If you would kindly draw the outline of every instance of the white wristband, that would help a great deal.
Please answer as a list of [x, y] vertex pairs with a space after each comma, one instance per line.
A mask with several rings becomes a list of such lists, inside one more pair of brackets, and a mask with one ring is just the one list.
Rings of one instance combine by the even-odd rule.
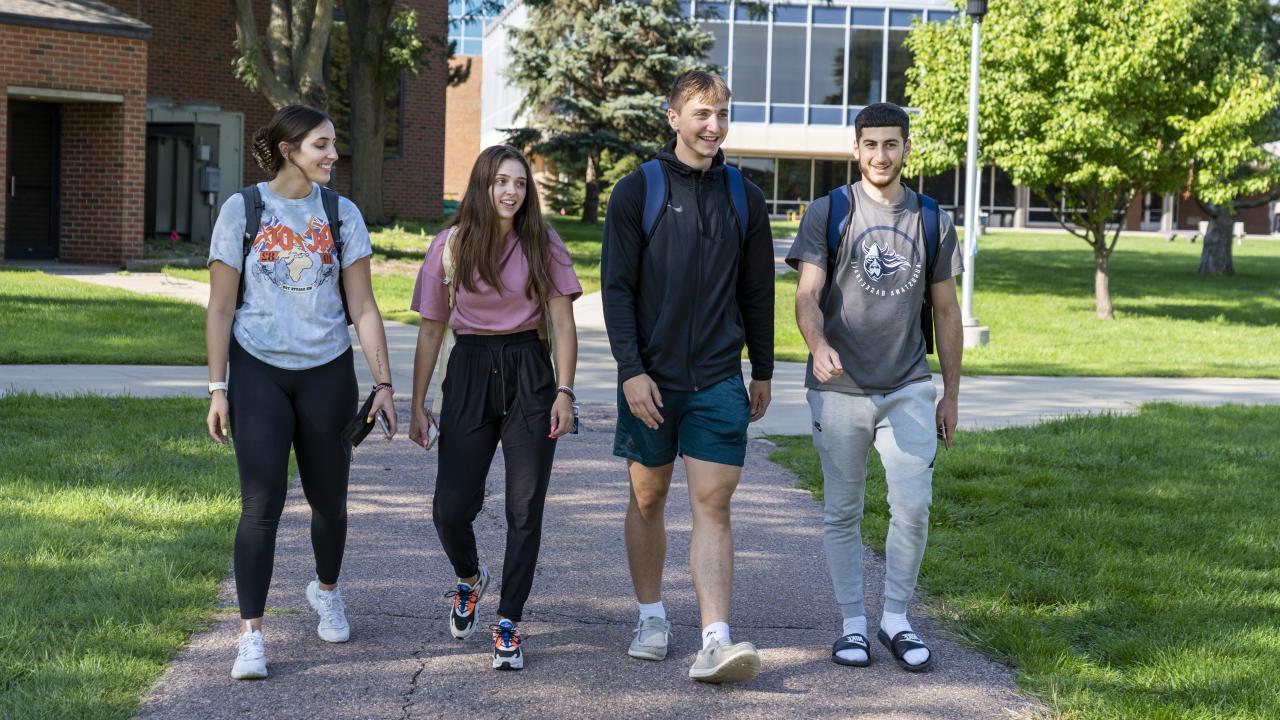
[[219, 381], [217, 382], [210, 382], [208, 386], [208, 391], [211, 396], [213, 392], [218, 390], [227, 391], [227, 382], [223, 381]]

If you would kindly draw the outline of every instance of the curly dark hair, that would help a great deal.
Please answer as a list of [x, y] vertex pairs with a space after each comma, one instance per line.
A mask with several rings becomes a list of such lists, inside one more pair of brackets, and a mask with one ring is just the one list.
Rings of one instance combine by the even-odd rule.
[[326, 121], [332, 122], [331, 118], [324, 112], [306, 105], [295, 104], [286, 106], [277, 111], [268, 125], [257, 129], [253, 135], [252, 156], [256, 164], [266, 172], [274, 176], [284, 162], [284, 157], [280, 151], [279, 146], [283, 141], [296, 149], [311, 130]]
[[872, 127], [897, 127], [901, 128], [903, 140], [908, 139], [910, 122], [908, 113], [900, 107], [892, 103], [881, 102], [869, 105], [862, 109], [855, 118], [855, 137], [860, 139], [863, 128]]

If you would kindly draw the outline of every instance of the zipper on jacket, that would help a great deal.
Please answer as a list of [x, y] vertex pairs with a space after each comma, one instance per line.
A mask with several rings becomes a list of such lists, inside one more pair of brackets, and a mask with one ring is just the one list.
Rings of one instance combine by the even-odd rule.
[[701, 255], [704, 228], [701, 212], [701, 180], [706, 172], [698, 171], [694, 174], [695, 184], [695, 215], [697, 219], [697, 232], [695, 248], [692, 306], [693, 310], [689, 330], [689, 362], [691, 383], [695, 392], [699, 390], [696, 372], [696, 353], [694, 345], [696, 336], [694, 330], [698, 317], [698, 299], [700, 292]]

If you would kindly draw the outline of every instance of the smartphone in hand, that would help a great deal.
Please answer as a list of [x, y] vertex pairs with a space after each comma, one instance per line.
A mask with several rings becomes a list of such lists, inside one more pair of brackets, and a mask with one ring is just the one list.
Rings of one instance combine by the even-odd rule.
[[378, 429], [382, 434], [385, 441], [390, 441], [392, 438], [392, 433], [390, 429], [389, 423], [384, 412], [380, 410], [375, 415], [375, 422]]
[[937, 437], [943, 442], [944, 448], [949, 449], [951, 444], [951, 440], [946, 427], [944, 423], [937, 426]]

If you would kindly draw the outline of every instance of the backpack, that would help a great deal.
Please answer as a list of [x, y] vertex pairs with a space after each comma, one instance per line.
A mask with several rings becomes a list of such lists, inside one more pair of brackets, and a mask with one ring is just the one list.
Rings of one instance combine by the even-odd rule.
[[[432, 414], [439, 418], [442, 406], [442, 390], [449, 358], [456, 339], [446, 318], [444, 333], [438, 354], [431, 384], [432, 404]], [[442, 261], [443, 281], [448, 291], [448, 305], [451, 315], [456, 303], [457, 286], [454, 275], [455, 269], [452, 253], [452, 232], [449, 233], [442, 251]], [[543, 305], [544, 322], [538, 329], [540, 339], [547, 344], [554, 342], [553, 325], [548, 303]], [[554, 377], [556, 364], [554, 351], [550, 355]]]
[[[256, 183], [243, 188], [239, 192], [244, 202], [245, 212], [245, 225], [243, 237], [243, 269], [240, 276], [236, 306], [238, 310], [244, 303], [245, 279], [248, 272], [248, 259], [261, 222], [261, 217], [265, 210], [265, 204]], [[352, 320], [342, 282], [342, 253], [341, 224], [338, 193], [330, 188], [321, 186], [321, 198], [334, 245], [337, 267], [337, 286], [347, 325], [352, 325]]]
[[[932, 306], [929, 288], [938, 258], [940, 241], [940, 209], [935, 199], [923, 194], [917, 194], [920, 203], [921, 219], [926, 248], [926, 269], [920, 322], [925, 342], [926, 354], [934, 354], [934, 326]], [[828, 196], [830, 202], [827, 229], [828, 258], [827, 267], [829, 284], [834, 281], [834, 271], [838, 249], [845, 232], [852, 220], [855, 209], [852, 198], [851, 185], [846, 184], [831, 190]]]
[[[670, 199], [666, 173], [660, 160], [655, 158], [644, 162], [641, 166], [645, 182], [645, 201], [642, 219], [642, 228], [646, 241], [650, 238], [654, 229], [664, 213]], [[740, 243], [745, 242], [748, 222], [748, 204], [743, 176], [738, 168], [727, 164], [724, 166], [724, 178], [736, 216]]]

